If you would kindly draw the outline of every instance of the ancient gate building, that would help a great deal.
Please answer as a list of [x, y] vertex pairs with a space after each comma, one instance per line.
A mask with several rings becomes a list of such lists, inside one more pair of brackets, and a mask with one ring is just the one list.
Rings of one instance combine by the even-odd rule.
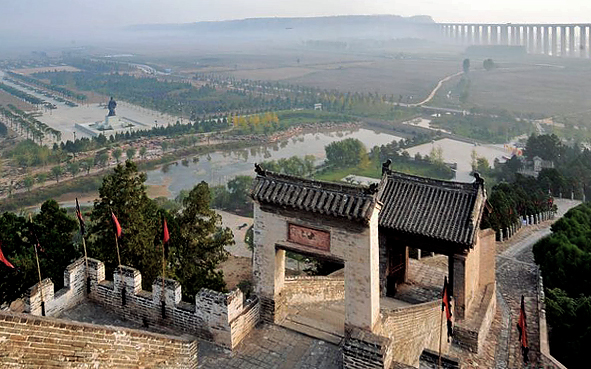
[[[256, 292], [261, 302], [261, 319], [266, 322], [280, 324], [288, 317], [290, 305], [309, 302], [323, 309], [322, 303], [344, 302], [342, 351], [345, 368], [388, 368], [396, 362], [417, 367], [424, 349], [438, 350], [440, 336], [441, 293], [444, 276], [448, 275], [452, 290], [455, 333], [453, 342], [472, 351], [478, 351], [487, 334], [495, 309], [495, 232], [480, 229], [481, 220], [489, 210], [483, 181], [477, 175], [475, 183], [460, 183], [429, 179], [393, 172], [385, 163], [381, 182], [368, 187], [324, 182], [269, 172], [257, 166], [257, 174], [251, 194], [255, 204], [253, 272]], [[285, 278], [285, 251], [342, 263], [345, 271], [340, 286], [337, 279], [319, 279], [313, 289], [309, 283], [293, 292], [293, 283]], [[432, 271], [409, 259], [409, 248], [447, 255], [448, 263], [447, 273]], [[443, 336], [443, 351], [448, 353], [449, 345]]]

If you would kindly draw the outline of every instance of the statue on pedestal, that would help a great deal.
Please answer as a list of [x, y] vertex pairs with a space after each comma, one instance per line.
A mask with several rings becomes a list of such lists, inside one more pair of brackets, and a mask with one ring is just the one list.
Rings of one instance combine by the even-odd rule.
[[117, 105], [116, 101], [111, 97], [109, 102], [108, 103], [108, 109], [109, 111], [108, 116], [115, 116], [115, 109]]

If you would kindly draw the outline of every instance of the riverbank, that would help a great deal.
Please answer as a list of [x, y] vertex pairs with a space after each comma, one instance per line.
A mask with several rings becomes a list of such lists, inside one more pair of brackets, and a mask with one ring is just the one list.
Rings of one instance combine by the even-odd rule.
[[[156, 170], [167, 164], [173, 163], [199, 155], [206, 155], [216, 152], [227, 152], [266, 145], [271, 145], [298, 136], [312, 133], [331, 132], [341, 130], [355, 130], [361, 127], [360, 122], [336, 123], [327, 122], [325, 123], [307, 124], [291, 127], [286, 130], [269, 135], [238, 135], [218, 134], [210, 138], [209, 144], [205, 144], [182, 148], [169, 152], [164, 153], [149, 160], [137, 160], [138, 168], [142, 171], [149, 171]], [[103, 176], [111, 172], [113, 167], [109, 166], [98, 170], [87, 175], [80, 175], [76, 177], [63, 177], [57, 182], [34, 188], [30, 191], [21, 190], [15, 193], [10, 197], [3, 197], [0, 206], [0, 211], [14, 211], [40, 205], [46, 200], [52, 198], [62, 201], [73, 201], [75, 197], [82, 198], [92, 201], [100, 186]], [[174, 195], [167, 189], [171, 179], [163, 179], [162, 183], [148, 185], [148, 192], [151, 198], [162, 196], [171, 197]]]

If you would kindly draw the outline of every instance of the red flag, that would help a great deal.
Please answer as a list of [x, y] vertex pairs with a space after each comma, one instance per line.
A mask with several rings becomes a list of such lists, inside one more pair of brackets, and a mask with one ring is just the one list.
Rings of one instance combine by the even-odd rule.
[[120, 238], [122, 233], [122, 229], [114, 213], [112, 212], [111, 212], [113, 224], [114, 224], [116, 234], [117, 238]]
[[524, 361], [526, 364], [528, 361], [528, 355], [529, 347], [528, 349], [527, 331], [526, 314], [525, 310], [524, 297], [523, 294], [521, 298], [521, 303], [519, 319], [517, 325], [519, 333], [519, 337]]
[[0, 243], [0, 261], [3, 263], [7, 266], [13, 269], [15, 268], [5, 257], [3, 254], [1, 247], [1, 241]]
[[167, 244], [169, 242], [170, 238], [169, 232], [168, 230], [167, 223], [165, 218], [163, 218], [163, 244]]
[[76, 215], [78, 219], [81, 233], [84, 234], [85, 232], [85, 224], [79, 205], [77, 197], [76, 200]]
[[452, 318], [450, 297], [449, 288], [447, 277], [445, 277], [444, 281], [444, 285], [442, 293], [442, 311], [445, 311], [446, 315], [447, 323], [447, 329], [448, 341], [453, 335]]

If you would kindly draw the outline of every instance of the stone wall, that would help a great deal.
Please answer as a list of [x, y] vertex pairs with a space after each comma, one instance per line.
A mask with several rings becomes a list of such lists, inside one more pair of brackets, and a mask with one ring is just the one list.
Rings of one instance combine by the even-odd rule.
[[317, 276], [311, 276], [309, 277], [298, 277], [286, 278], [284, 286], [283, 293], [287, 304], [292, 305], [296, 304], [311, 303], [327, 301], [343, 300], [345, 296], [345, 285], [343, 277]]
[[454, 343], [472, 352], [479, 353], [484, 344], [496, 312], [496, 284], [490, 284], [485, 287], [480, 301], [474, 306], [467, 319], [457, 322], [454, 329]]
[[[145, 325], [159, 325], [173, 328], [216, 343], [229, 348], [234, 348], [252, 329], [259, 321], [260, 309], [257, 298], [245, 306], [242, 292], [238, 289], [227, 293], [221, 293], [205, 289], [199, 290], [194, 303], [181, 301], [182, 291], [179, 282], [171, 279], [165, 279], [163, 292], [161, 278], [154, 280], [151, 292], [141, 290], [142, 277], [140, 272], [136, 269], [124, 266], [115, 270], [112, 281], [105, 280], [105, 265], [100, 261], [88, 258], [90, 285], [90, 294], [86, 296], [85, 259], [79, 259], [68, 267], [65, 273], [66, 287], [53, 295], [53, 284], [48, 278], [41, 282], [47, 316], [58, 316], [64, 310], [87, 298], [105, 307], [123, 318]], [[37, 284], [30, 291], [29, 310], [32, 315], [41, 315], [41, 292]]]
[[[368, 225], [323, 215], [261, 205], [255, 202], [254, 207], [254, 238], [253, 273], [256, 292], [263, 304], [262, 317], [267, 322], [279, 322], [284, 315], [285, 298], [285, 249], [297, 252], [344, 263], [345, 288], [347, 297], [345, 309], [345, 322], [353, 326], [371, 331], [375, 329], [376, 323], [379, 319], [379, 264], [378, 223], [379, 205], [374, 209]], [[289, 224], [318, 230], [329, 235], [329, 247], [325, 250], [291, 242], [288, 237]]]
[[545, 368], [550, 368], [565, 369], [567, 368], [551, 355], [548, 337], [548, 332], [545, 309], [545, 296], [542, 275], [541, 277], [541, 272], [538, 280], [537, 307], [539, 322], [539, 337], [535, 338], [539, 340], [540, 354], [539, 363]]
[[442, 344], [442, 352], [447, 353], [449, 346], [447, 339], [447, 327], [444, 317], [443, 326], [443, 330], [441, 330], [441, 300], [438, 300], [429, 302], [391, 310], [388, 311], [382, 310], [382, 319], [380, 335], [388, 338], [392, 344], [391, 351], [391, 356], [394, 361], [417, 367], [419, 366], [419, 357], [425, 348], [438, 351], [439, 345], [440, 334], [443, 333]]
[[54, 316], [58, 315], [65, 310], [74, 306], [82, 301], [86, 298], [86, 277], [84, 259], [79, 259], [68, 266], [64, 272], [64, 287], [58, 291], [54, 293], [54, 283], [49, 279], [45, 279], [41, 281], [41, 287], [37, 284], [33, 286], [29, 292], [30, 296], [27, 309], [34, 315], [42, 315], [41, 296], [42, 294], [45, 307], [45, 314], [48, 316]]
[[5, 368], [116, 368], [165, 368], [190, 369], [197, 368], [198, 341], [128, 329], [101, 326], [22, 314], [0, 312], [0, 367]]
[[345, 340], [342, 347], [343, 355], [343, 369], [381, 369], [390, 368], [392, 361], [392, 343], [388, 338], [376, 335], [370, 332], [353, 327], [345, 329]]

